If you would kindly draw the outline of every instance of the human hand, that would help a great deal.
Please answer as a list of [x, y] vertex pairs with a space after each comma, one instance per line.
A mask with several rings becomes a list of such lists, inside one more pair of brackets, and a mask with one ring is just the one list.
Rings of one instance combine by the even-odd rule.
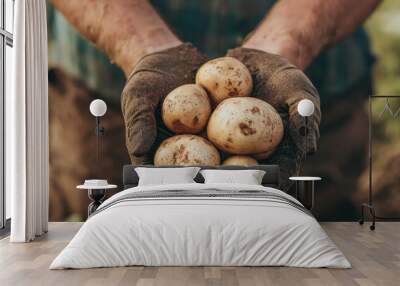
[[189, 43], [184, 43], [179, 46], [144, 56], [135, 66], [127, 81], [122, 94], [122, 109], [125, 123], [126, 133], [126, 144], [132, 163], [137, 164], [153, 161], [150, 154], [157, 137], [157, 128], [163, 121], [156, 119], [156, 112], [157, 108], [167, 94], [178, 86], [194, 82], [196, 71], [206, 60], [205, 56]]
[[[278, 111], [281, 116], [285, 126], [285, 134], [283, 139], [277, 149], [267, 160], [260, 158], [265, 162], [277, 164], [281, 167], [281, 182], [283, 189], [287, 188], [288, 177], [298, 172], [303, 154], [308, 153], [314, 153], [317, 149], [317, 144], [319, 137], [319, 127], [321, 116], [319, 94], [311, 82], [303, 72], [291, 64], [284, 58], [280, 56], [253, 49], [239, 47], [228, 51], [227, 56], [233, 57], [239, 60], [246, 65], [252, 75], [254, 88], [252, 95], [269, 103]], [[304, 121], [297, 110], [297, 105], [303, 99], [309, 99], [315, 104], [315, 111], [313, 115], [308, 118], [308, 123], [307, 138], [305, 138]], [[305, 140], [307, 140], [307, 150], [305, 150]]]

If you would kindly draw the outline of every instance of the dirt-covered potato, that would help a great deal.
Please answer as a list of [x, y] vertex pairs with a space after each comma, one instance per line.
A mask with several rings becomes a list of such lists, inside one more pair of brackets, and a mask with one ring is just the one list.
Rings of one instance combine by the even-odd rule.
[[211, 105], [206, 91], [201, 87], [195, 84], [185, 84], [171, 91], [164, 100], [162, 107], [162, 117], [164, 122], [168, 129], [178, 134], [188, 133], [193, 134], [200, 132], [206, 125], [211, 112]]
[[154, 159], [154, 165], [158, 166], [163, 165], [179, 165], [183, 166], [192, 165], [210, 165], [212, 166], [220, 164], [220, 155], [217, 149], [207, 140], [199, 136], [193, 135], [177, 135], [167, 139], [162, 142], [156, 152]]
[[283, 123], [278, 113], [271, 105], [260, 99], [249, 97], [242, 97], [240, 98], [233, 98], [227, 99], [218, 105], [210, 117], [207, 130], [209, 140], [215, 144], [219, 149], [232, 154], [239, 154], [243, 155], [269, 152], [275, 149], [282, 139], [284, 132]]
[[253, 85], [251, 74], [245, 65], [236, 59], [231, 57], [221, 57], [209, 61], [201, 66], [196, 75], [196, 83], [206, 89], [214, 103], [219, 103], [226, 98], [237, 97], [243, 97], [250, 96]]
[[243, 155], [236, 155], [228, 157], [225, 161], [224, 159], [223, 165], [228, 165], [247, 166], [251, 166], [258, 165], [258, 164], [257, 160], [252, 157]]

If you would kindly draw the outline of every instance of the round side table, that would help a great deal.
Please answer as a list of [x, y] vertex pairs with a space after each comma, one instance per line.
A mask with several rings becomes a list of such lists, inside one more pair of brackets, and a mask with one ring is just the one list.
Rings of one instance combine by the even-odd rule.
[[80, 189], [86, 189], [88, 192], [88, 196], [92, 202], [89, 204], [88, 209], [88, 217], [99, 207], [104, 200], [105, 195], [105, 191], [117, 188], [117, 185], [107, 184], [109, 185], [101, 186], [80, 185], [75, 188]]
[[323, 180], [319, 177], [299, 176], [295, 177], [290, 177], [289, 180], [294, 181], [295, 181], [296, 185], [296, 199], [300, 201], [308, 210], [312, 210], [314, 206], [314, 202], [315, 182], [318, 181]]

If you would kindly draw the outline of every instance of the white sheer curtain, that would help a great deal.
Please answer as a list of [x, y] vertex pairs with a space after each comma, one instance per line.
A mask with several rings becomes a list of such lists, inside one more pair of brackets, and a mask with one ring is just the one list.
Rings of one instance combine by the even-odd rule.
[[15, 4], [15, 12], [14, 53], [15, 63], [13, 75], [14, 93], [11, 97], [6, 98], [6, 162], [7, 166], [6, 179], [6, 187], [11, 189], [11, 233], [10, 242], [28, 242], [47, 231], [48, 225], [48, 144], [48, 98], [47, 65], [47, 39], [46, 0], [17, 0]]

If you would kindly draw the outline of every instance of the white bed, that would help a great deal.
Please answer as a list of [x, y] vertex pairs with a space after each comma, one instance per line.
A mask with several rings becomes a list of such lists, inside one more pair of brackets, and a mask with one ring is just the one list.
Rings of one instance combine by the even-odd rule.
[[[49, 269], [109, 267], [135, 265], [156, 266], [278, 266], [350, 268], [350, 263], [327, 235], [316, 220], [293, 198], [280, 190], [262, 186], [230, 184], [204, 184], [193, 183], [187, 184], [148, 186], [140, 186], [128, 189], [113, 196], [102, 204], [95, 215], [89, 218], [69, 244], [56, 258]], [[173, 196], [163, 196], [171, 192]], [[197, 192], [200, 196], [191, 196]]]

